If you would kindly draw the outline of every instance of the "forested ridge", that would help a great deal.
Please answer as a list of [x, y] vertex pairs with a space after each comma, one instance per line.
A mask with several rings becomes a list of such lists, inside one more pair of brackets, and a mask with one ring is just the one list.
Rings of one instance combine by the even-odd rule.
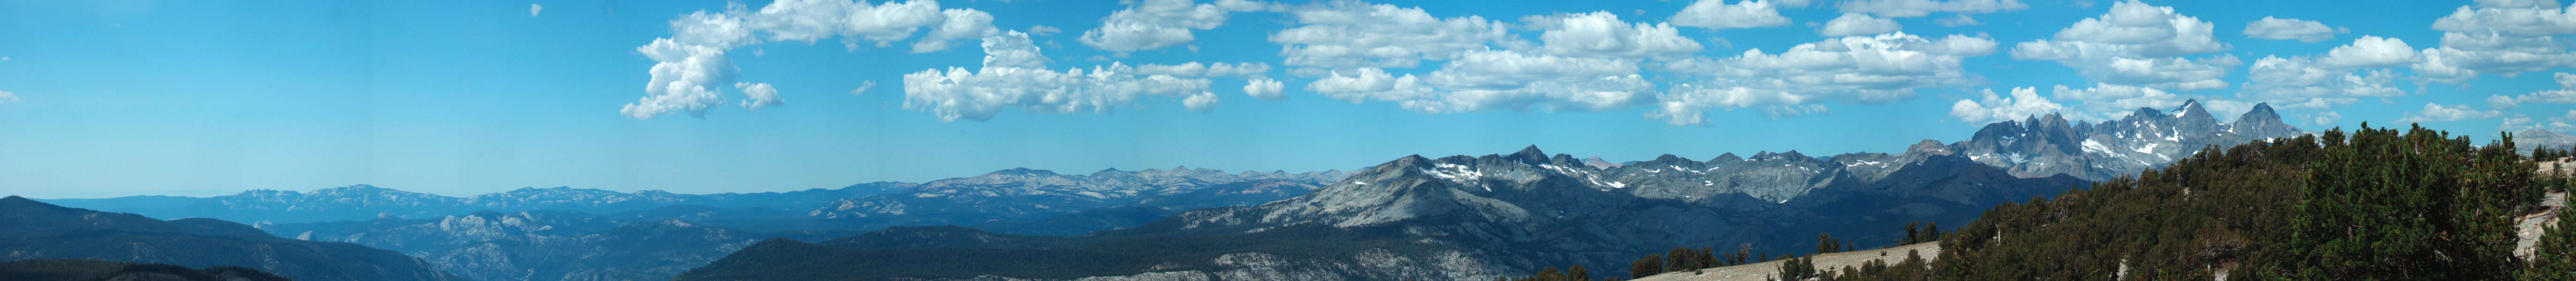
[[[2370, 128], [2366, 125], [2348, 133], [2340, 128], [2313, 135], [2260, 141], [2224, 148], [2213, 146], [2169, 166], [2065, 191], [2058, 195], [1996, 205], [1973, 222], [1948, 233], [1931, 232], [1942, 248], [1937, 259], [1841, 268], [1815, 268], [1793, 256], [1779, 266], [1787, 280], [2217, 280], [2576, 280], [2576, 230], [2576, 215], [2559, 211], [2529, 256], [2515, 256], [2517, 219], [2547, 209], [2541, 202], [2547, 192], [2565, 192], [2568, 178], [2537, 174], [2538, 161], [2567, 160], [2569, 151], [2538, 149], [2531, 155], [2518, 154], [2509, 132], [2480, 146], [2470, 138], [2427, 129]], [[1519, 280], [1590, 280], [1551, 271]], [[1640, 258], [1637, 267], [1672, 264], [1657, 254]], [[1744, 263], [1728, 258], [1716, 265]]]

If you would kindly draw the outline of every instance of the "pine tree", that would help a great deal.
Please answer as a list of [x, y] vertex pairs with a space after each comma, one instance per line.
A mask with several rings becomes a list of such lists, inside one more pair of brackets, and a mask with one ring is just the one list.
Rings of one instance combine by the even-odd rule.
[[1587, 270], [1579, 263], [1569, 267], [1561, 280], [1574, 281], [1589, 281], [1593, 280], [1589, 276]]
[[1632, 263], [1631, 272], [1631, 279], [1650, 276], [1665, 272], [1662, 267], [1664, 263], [1660, 255], [1653, 254], [1648, 254]]
[[1827, 233], [1819, 233], [1817, 249], [1817, 254], [1821, 254], [1837, 252], [1841, 244]]

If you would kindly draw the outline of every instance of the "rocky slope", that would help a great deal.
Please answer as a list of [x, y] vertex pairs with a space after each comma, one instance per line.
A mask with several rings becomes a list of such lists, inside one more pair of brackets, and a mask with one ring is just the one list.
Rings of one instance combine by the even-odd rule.
[[240, 266], [299, 280], [468, 280], [438, 270], [427, 262], [397, 253], [354, 244], [292, 240], [269, 236], [248, 226], [214, 219], [188, 219], [164, 221], [133, 214], [103, 212], [57, 206], [14, 196], [0, 198], [0, 227], [0, 247], [0, 262], [39, 259], [75, 258], [123, 262], [168, 264], [196, 268], [220, 266]]

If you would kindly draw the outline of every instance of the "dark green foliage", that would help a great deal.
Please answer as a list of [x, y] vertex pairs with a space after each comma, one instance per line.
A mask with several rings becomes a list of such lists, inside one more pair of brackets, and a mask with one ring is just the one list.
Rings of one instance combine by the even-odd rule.
[[1688, 271], [1722, 266], [1715, 256], [1711, 248], [1705, 248], [1694, 249], [1682, 247], [1675, 247], [1663, 255], [1666, 264], [1661, 272], [1669, 272]]
[[1662, 256], [1657, 254], [1648, 254], [1632, 263], [1630, 278], [1641, 278], [1665, 272], [1663, 268], [1664, 264]]
[[1813, 256], [1797, 257], [1785, 255], [1781, 257], [1785, 261], [1779, 264], [1779, 269], [1781, 273], [1780, 280], [1802, 280], [1815, 277], [1818, 277], [1818, 271], [1813, 262]]
[[1595, 281], [1591, 279], [1583, 266], [1579, 264], [1575, 264], [1562, 271], [1554, 267], [1548, 267], [1530, 276], [1519, 278], [1497, 277], [1497, 281]]
[[2223, 270], [2242, 268], [2229, 261], [2269, 260], [2287, 247], [2265, 247], [2289, 234], [2286, 228], [2299, 197], [2297, 188], [2310, 179], [2304, 170], [2306, 158], [2320, 150], [2315, 139], [2306, 137], [2276, 142], [2256, 142], [2223, 151], [2211, 147], [2162, 169], [2095, 184], [2089, 189], [2069, 189], [2051, 200], [2035, 197], [2023, 203], [2005, 203], [1988, 210], [1980, 219], [1944, 236], [1941, 255], [1933, 271], [1934, 280], [2170, 280], [2211, 280]]
[[1822, 254], [1840, 252], [1842, 243], [1833, 238], [1829, 233], [1819, 233], [1818, 236], [1819, 243], [1817, 245], [1817, 250], [1816, 254]]
[[[202, 269], [192, 269], [180, 266], [163, 264], [142, 264], [84, 259], [39, 259], [0, 263], [0, 280], [21, 281], [93, 281], [106, 280], [123, 276], [130, 278], [165, 275], [191, 281], [227, 281], [232, 280], [255, 281], [286, 281], [290, 279], [252, 269], [232, 266], [219, 266]], [[141, 280], [163, 280], [159, 279], [136, 279]]]
[[[2543, 188], [2536, 182], [2533, 163], [2515, 152], [2510, 133], [2485, 146], [2474, 146], [2468, 138], [2420, 128], [2404, 131], [2364, 127], [2349, 136], [2339, 129], [2318, 136], [2255, 142], [2222, 150], [2213, 147], [2167, 167], [2067, 191], [2057, 196], [1995, 206], [1978, 220], [1941, 240], [1944, 250], [1929, 280], [2208, 280], [2220, 275], [2267, 280], [2506, 280], [2526, 271], [2511, 253], [2515, 240], [2513, 218], [2536, 207]], [[2564, 152], [2544, 149], [2540, 156], [2556, 156]], [[1853, 276], [1893, 277], [1885, 274], [1846, 274]]]
[[2291, 222], [2292, 234], [2283, 245], [2298, 245], [2284, 250], [2296, 257], [2276, 261], [2284, 271], [2263, 273], [2269, 276], [2314, 280], [2505, 280], [2516, 265], [2509, 254], [2515, 243], [2513, 217], [2538, 200], [2531, 183], [2534, 167], [2515, 152], [2509, 133], [2499, 142], [2483, 147], [2473, 146], [2467, 137], [2447, 138], [2447, 133], [2417, 127], [2408, 132], [2364, 127], [2356, 132], [2349, 143], [2327, 145], [2322, 158], [2309, 164], [2309, 181], [2300, 192], [2304, 196]]

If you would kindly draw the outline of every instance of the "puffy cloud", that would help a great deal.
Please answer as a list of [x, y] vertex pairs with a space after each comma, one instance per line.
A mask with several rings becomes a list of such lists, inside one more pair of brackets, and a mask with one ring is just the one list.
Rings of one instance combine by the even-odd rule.
[[941, 12], [947, 18], [922, 39], [914, 42], [912, 52], [919, 53], [933, 52], [948, 49], [950, 41], [965, 39], [975, 39], [1001, 35], [1002, 31], [990, 25], [993, 18], [990, 14], [982, 11], [966, 9], [948, 9]]
[[2491, 96], [2488, 100], [2490, 106], [2498, 109], [2509, 110], [2516, 108], [2520, 103], [2550, 103], [2559, 104], [2576, 103], [2576, 74], [2564, 73], [2555, 73], [2553, 77], [2562, 88], [2558, 90], [2545, 90], [2517, 96]]
[[1232, 64], [1224, 63], [1202, 64], [1195, 61], [1177, 65], [1171, 65], [1149, 64], [1136, 66], [1137, 74], [1159, 74], [1181, 76], [1206, 77], [1259, 75], [1267, 72], [1272, 68], [1265, 63], [1252, 63]]
[[1677, 29], [1668, 24], [1629, 23], [1620, 20], [1616, 14], [1605, 12], [1588, 13], [1552, 16], [1533, 16], [1523, 20], [1545, 31], [1539, 36], [1544, 43], [1544, 49], [1552, 54], [1564, 56], [1593, 57], [1620, 57], [1631, 58], [1664, 56], [1697, 52], [1703, 48], [1699, 43], [1679, 35]]
[[2028, 87], [2012, 88], [2009, 96], [1999, 96], [1990, 89], [1982, 90], [1982, 100], [1962, 99], [1953, 104], [1950, 114], [1964, 123], [1973, 124], [1985, 124], [1997, 121], [2014, 120], [2029, 116], [2067, 111], [2066, 107], [2039, 96], [2034, 88]]
[[2363, 36], [2350, 44], [2332, 49], [2324, 56], [2315, 60], [2319, 63], [2341, 67], [2384, 67], [2408, 65], [2422, 61], [2418, 51], [2399, 39], [2373, 36]]
[[13, 93], [8, 91], [0, 91], [0, 103], [15, 102], [19, 102], [22, 100]]
[[2276, 40], [2296, 40], [2309, 43], [2319, 42], [2333, 38], [2335, 33], [2342, 33], [2339, 29], [2327, 26], [2319, 22], [2294, 19], [2282, 19], [2266, 16], [2265, 18], [2249, 23], [2243, 34], [2252, 38]]
[[[1668, 22], [1672, 25], [1713, 29], [1764, 27], [1788, 25], [1789, 19], [1780, 15], [1771, 2], [1763, 0], [1745, 0], [1732, 4], [1727, 4], [1722, 0], [1697, 0], [1672, 17]], [[1795, 1], [1802, 5], [1805, 1]]]
[[2505, 112], [2493, 110], [2476, 110], [2467, 105], [2453, 105], [2447, 106], [2431, 103], [2427, 103], [2422, 110], [2409, 113], [2395, 122], [2402, 123], [2425, 123], [2498, 118], [2505, 116]]
[[1818, 31], [1823, 36], [1844, 36], [1877, 34], [1895, 32], [1902, 29], [1901, 25], [1890, 19], [1878, 18], [1856, 13], [1846, 13], [1839, 17], [1829, 21]]
[[734, 86], [745, 94], [747, 100], [741, 101], [741, 106], [747, 109], [756, 110], [757, 108], [784, 105], [783, 99], [778, 97], [776, 89], [769, 84], [763, 83], [736, 82]]
[[1994, 42], [1985, 39], [1953, 35], [1937, 41], [1899, 32], [1870, 36], [1839, 37], [1795, 46], [1776, 55], [1754, 49], [1737, 56], [1719, 59], [1693, 58], [1664, 63], [1660, 66], [1667, 71], [1703, 76], [1673, 87], [1658, 97], [1660, 109], [1648, 113], [1648, 118], [1663, 118], [1672, 125], [1706, 125], [1705, 112], [1710, 109], [1752, 108], [1774, 118], [1824, 112], [1823, 102], [1879, 104], [1910, 99], [1914, 96], [1913, 88], [1936, 87], [1962, 87], [1975, 84], [1983, 80], [1961, 68], [1962, 57], [1991, 53]]
[[1042, 68], [1052, 60], [1043, 55], [1037, 46], [1023, 34], [1014, 32], [1009, 35], [986, 38], [981, 46], [986, 54], [982, 62], [984, 68], [1028, 68], [1033, 69]]
[[1188, 96], [1183, 99], [1184, 108], [1188, 110], [1202, 112], [1212, 112], [1219, 102], [1218, 98], [1215, 94], [1208, 92], [1199, 92], [1201, 93]]
[[[1060, 72], [1037, 68], [1009, 60], [999, 60], [1007, 64], [992, 64], [997, 61], [988, 56], [987, 65], [976, 71], [953, 67], [946, 70], [932, 69], [905, 75], [905, 108], [931, 112], [943, 121], [966, 120], [988, 120], [1004, 109], [1017, 108], [1034, 113], [1103, 113], [1132, 104], [1140, 98], [1151, 96], [1183, 98], [1184, 106], [1192, 110], [1211, 110], [1217, 101], [1208, 92], [1210, 80], [1180, 78], [1169, 75], [1138, 75], [1133, 68], [1117, 63], [1104, 67], [1096, 67], [1088, 72], [1077, 68]], [[1029, 45], [1025, 34], [1015, 31], [986, 39], [984, 45], [988, 53], [1035, 52], [1036, 47]]]
[[1585, 58], [1519, 53], [1511, 51], [1472, 51], [1434, 71], [1422, 76], [1407, 74], [1399, 77], [1376, 68], [1363, 68], [1347, 73], [1337, 71], [1308, 85], [1307, 90], [1346, 102], [1391, 101], [1408, 110], [1432, 114], [1474, 112], [1493, 110], [1522, 110], [1598, 112], [1626, 108], [1647, 103], [1656, 87], [1636, 74], [1638, 68], [1633, 60], [1606, 58]]
[[2076, 69], [2079, 74], [2100, 83], [2141, 86], [2170, 90], [2200, 90], [2226, 88], [2228, 84], [2219, 80], [2232, 68], [2243, 63], [2232, 55], [2221, 55], [2199, 59], [2184, 59], [2182, 55], [2225, 51], [2231, 46], [2219, 42], [2211, 35], [2212, 23], [2176, 13], [2169, 7], [2156, 7], [2132, 0], [2113, 4], [2110, 12], [2098, 17], [2084, 19], [2056, 33], [2053, 38], [2020, 43], [2011, 51], [2013, 58], [2028, 60], [2054, 60]]
[[1194, 40], [1192, 29], [1207, 30], [1219, 27], [1228, 18], [1228, 11], [1213, 4], [1192, 4], [1191, 0], [1146, 0], [1118, 11], [1103, 19], [1101, 27], [1084, 33], [1078, 41], [1086, 45], [1106, 51], [1123, 52], [1158, 49], [1182, 44]]
[[2354, 104], [2361, 98], [2384, 98], [2405, 96], [2410, 93], [2393, 85], [2402, 77], [2390, 68], [2420, 63], [2427, 58], [2400, 39], [2364, 36], [2349, 44], [2335, 48], [2313, 60], [2306, 56], [2284, 58], [2269, 56], [2258, 60], [2247, 70], [2249, 81], [2242, 85], [2238, 98], [2272, 103], [2286, 109], [2329, 110]]
[[2396, 97], [2408, 95], [2406, 91], [2393, 87], [2398, 75], [2387, 69], [2366, 70], [2315, 62], [2301, 55], [2287, 58], [2268, 56], [2256, 61], [2248, 70], [2248, 80], [2241, 89], [2240, 98], [2273, 103], [2287, 108], [2328, 109], [2351, 105], [2362, 97]]
[[1965, 14], [1955, 14], [1954, 16], [1942, 18], [1934, 20], [1936, 24], [1947, 27], [1982, 25], [1983, 23]]
[[529, 11], [531, 17], [535, 17], [539, 15], [543, 8], [540, 4], [531, 4]]
[[[925, 27], [932, 29], [912, 45], [912, 52], [929, 52], [945, 50], [953, 40], [985, 38], [1000, 35], [1001, 31], [991, 25], [992, 15], [972, 9], [941, 9], [935, 1], [916, 0], [878, 5], [863, 1], [825, 0], [780, 0], [754, 10], [742, 4], [729, 4], [722, 12], [696, 11], [670, 21], [671, 36], [638, 48], [637, 52], [655, 60], [645, 97], [624, 106], [620, 112], [630, 118], [645, 119], [664, 114], [683, 113], [702, 117], [706, 110], [724, 99], [719, 88], [733, 80], [737, 69], [724, 54], [729, 50], [768, 41], [801, 41], [809, 43], [838, 36], [853, 50], [859, 40], [876, 41], [878, 46], [887, 46], [892, 41], [908, 39]], [[746, 92], [744, 107], [755, 108], [780, 104], [773, 87], [759, 83], [743, 83], [736, 87]], [[1025, 58], [1014, 58], [1004, 54], [1000, 61], [1026, 63]], [[988, 57], [988, 64], [998, 58]]]
[[1268, 40], [1283, 45], [1281, 54], [1285, 65], [1343, 69], [1370, 67], [1417, 67], [1422, 60], [1448, 60], [1466, 51], [1484, 49], [1487, 41], [1510, 38], [1506, 24], [1474, 16], [1440, 19], [1418, 8], [1399, 8], [1393, 5], [1371, 4], [1352, 1], [1340, 1], [1296, 8], [1289, 11], [1301, 26], [1273, 33]]
[[706, 11], [697, 11], [673, 20], [669, 23], [673, 33], [671, 38], [675, 43], [700, 46], [708, 46], [723, 49], [728, 49], [758, 42], [743, 19], [724, 13], [710, 13]]
[[1249, 80], [1247, 85], [1243, 87], [1243, 91], [1249, 96], [1262, 100], [1269, 101], [1276, 101], [1285, 99], [1283, 92], [1285, 84], [1280, 81], [1264, 78]]
[[2434, 21], [2433, 29], [2445, 32], [2440, 47], [2422, 50], [2424, 61], [2413, 65], [2415, 72], [2426, 80], [2438, 83], [2462, 83], [2484, 73], [2512, 74], [2546, 70], [2552, 68], [2576, 66], [2576, 54], [2568, 53], [2569, 46], [2555, 36], [2576, 34], [2576, 15], [2552, 1], [2480, 1], [2480, 5], [2458, 7], [2453, 14]]
[[1987, 13], [2027, 9], [2028, 5], [2016, 0], [1953, 0], [1949, 1], [1927, 0], [1856, 0], [1842, 2], [1839, 7], [1843, 13], [1867, 13], [1890, 18], [1923, 17], [1935, 12], [1947, 12], [1964, 14], [1973, 13]]
[[656, 61], [650, 72], [651, 79], [646, 88], [647, 96], [624, 106], [619, 113], [635, 119], [645, 119], [663, 114], [684, 112], [702, 118], [705, 110], [721, 100], [718, 91], [712, 88], [731, 82], [737, 69], [724, 54], [724, 50], [714, 47], [679, 43], [671, 38], [658, 39], [652, 44], [638, 48], [637, 51]]

